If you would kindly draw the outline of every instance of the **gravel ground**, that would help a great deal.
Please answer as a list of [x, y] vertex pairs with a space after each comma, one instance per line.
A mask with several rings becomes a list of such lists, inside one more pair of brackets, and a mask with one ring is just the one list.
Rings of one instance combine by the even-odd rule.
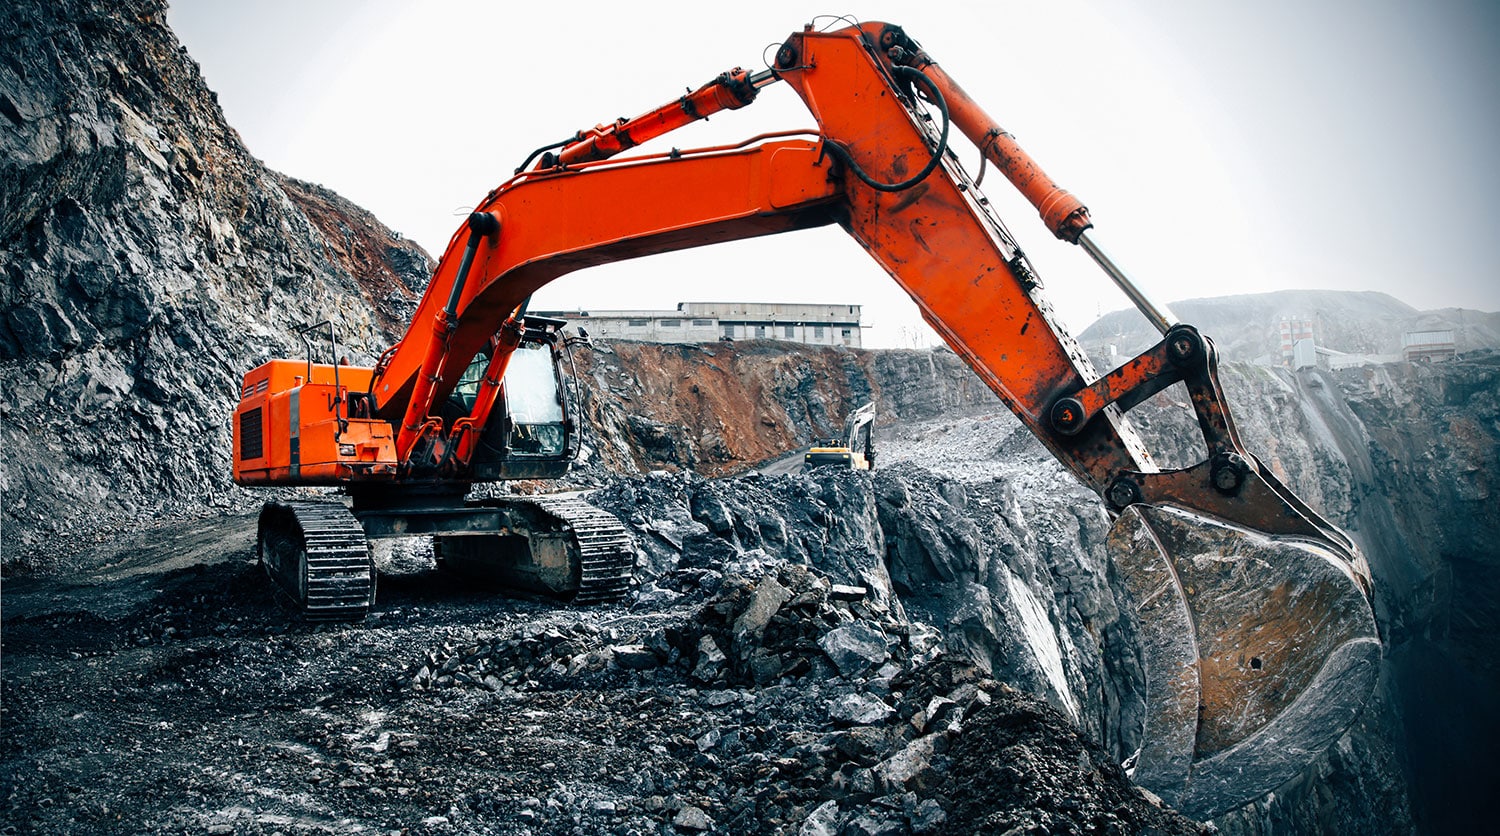
[[718, 564], [698, 558], [657, 579], [630, 605], [580, 610], [476, 589], [434, 570], [418, 550], [383, 560], [379, 605], [363, 625], [311, 626], [290, 619], [252, 558], [253, 517], [231, 516], [195, 526], [168, 526], [75, 558], [75, 576], [9, 579], [4, 588], [0, 830], [9, 833], [745, 833], [1197, 833], [1197, 826], [1156, 805], [1051, 708], [942, 655], [935, 634], [809, 568], [765, 558]]

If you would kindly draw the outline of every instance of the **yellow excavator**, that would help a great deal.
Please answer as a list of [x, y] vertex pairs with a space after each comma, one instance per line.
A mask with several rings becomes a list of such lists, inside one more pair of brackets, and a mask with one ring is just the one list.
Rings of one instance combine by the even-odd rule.
[[873, 470], [875, 459], [873, 428], [875, 410], [874, 403], [867, 403], [850, 415], [846, 421], [844, 438], [829, 438], [811, 447], [804, 455], [803, 470], [807, 471], [821, 466], [833, 466], [857, 470]]

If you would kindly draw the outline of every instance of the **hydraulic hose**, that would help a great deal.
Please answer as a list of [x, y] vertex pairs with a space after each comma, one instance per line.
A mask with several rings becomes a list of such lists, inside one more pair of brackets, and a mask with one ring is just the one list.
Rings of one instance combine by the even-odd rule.
[[947, 148], [950, 125], [949, 109], [941, 91], [935, 83], [920, 71], [910, 67], [897, 65], [891, 68], [897, 76], [903, 76], [912, 81], [918, 81], [931, 95], [942, 116], [942, 128], [938, 146], [925, 166], [916, 174], [905, 180], [894, 183], [886, 183], [876, 180], [857, 164], [848, 150], [833, 140], [825, 138], [825, 147], [865, 184], [878, 191], [885, 192], [894, 192], [906, 190], [920, 183], [935, 170]]

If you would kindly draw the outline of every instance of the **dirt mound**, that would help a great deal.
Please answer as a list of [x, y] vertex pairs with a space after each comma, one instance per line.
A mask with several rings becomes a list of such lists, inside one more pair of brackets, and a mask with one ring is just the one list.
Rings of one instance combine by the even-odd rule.
[[951, 800], [947, 833], [1088, 834], [1185, 834], [1207, 832], [1202, 827], [1182, 819], [1129, 782], [1122, 768], [1095, 744], [1079, 735], [1058, 712], [1009, 688], [1001, 687], [987, 706], [972, 714], [966, 724], [965, 733], [949, 750], [951, 782], [943, 793]]

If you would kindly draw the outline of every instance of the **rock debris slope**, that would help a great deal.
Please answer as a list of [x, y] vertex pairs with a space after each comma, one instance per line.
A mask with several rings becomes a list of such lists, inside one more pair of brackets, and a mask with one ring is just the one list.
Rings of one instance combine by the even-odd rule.
[[337, 320], [351, 356], [368, 360], [388, 343], [429, 270], [425, 254], [331, 192], [270, 172], [244, 148], [191, 60], [164, 23], [166, 5], [158, 0], [21, 2], [0, 7], [5, 43], [0, 79], [0, 374], [6, 569], [45, 562], [59, 539], [92, 539], [115, 522], [222, 502], [228, 483], [229, 421], [241, 373], [270, 356], [300, 356], [304, 350], [295, 329], [325, 319]]
[[[1131, 785], [1113, 754], [1080, 733], [1067, 715], [1025, 692], [1035, 680], [945, 649], [941, 631], [908, 615], [880, 554], [883, 520], [929, 515], [918, 490], [893, 473], [879, 490], [867, 474], [831, 473], [709, 481], [686, 473], [620, 479], [594, 498], [627, 518], [650, 554], [631, 604], [578, 611], [504, 598], [451, 581], [418, 556], [385, 563], [381, 607], [354, 628], [287, 624], [249, 555], [253, 520], [227, 517], [204, 532], [165, 529], [89, 559], [89, 588], [33, 576], [6, 587], [4, 739], [0, 741], [0, 795], [8, 800], [3, 822], [23, 832], [734, 833], [1203, 833]], [[914, 501], [882, 513], [876, 491], [908, 490]]]

